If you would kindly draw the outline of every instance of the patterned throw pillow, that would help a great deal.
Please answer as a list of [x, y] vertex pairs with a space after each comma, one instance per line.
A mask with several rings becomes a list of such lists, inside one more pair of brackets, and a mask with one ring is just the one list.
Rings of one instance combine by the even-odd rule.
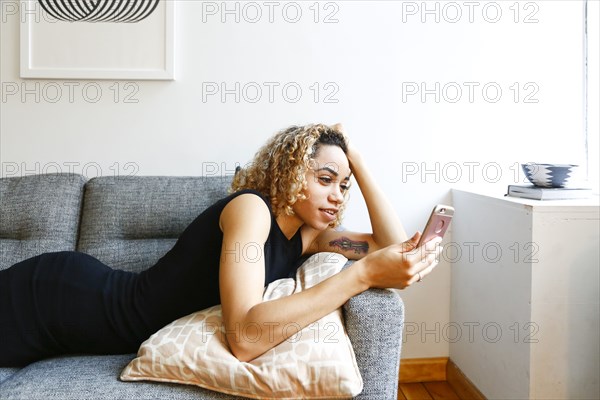
[[[120, 378], [125, 381], [147, 380], [195, 385], [212, 390], [234, 395], [258, 399], [308, 398], [323, 399], [352, 398], [362, 391], [363, 383], [351, 344], [342, 321], [341, 308], [301, 330], [291, 323], [285, 328], [296, 334], [250, 362], [240, 362], [230, 351], [226, 341], [220, 306], [215, 306], [186, 316], [169, 324], [153, 335], [141, 345], [137, 357], [129, 363], [123, 371]], [[295, 280], [290, 278], [276, 281], [266, 287], [262, 300], [272, 300], [305, 290], [339, 272], [348, 260], [337, 253], [319, 253], [312, 256], [298, 269]], [[260, 334], [259, 325], [245, 332], [250, 340]], [[268, 334], [268, 330], [264, 329], [261, 334]]]

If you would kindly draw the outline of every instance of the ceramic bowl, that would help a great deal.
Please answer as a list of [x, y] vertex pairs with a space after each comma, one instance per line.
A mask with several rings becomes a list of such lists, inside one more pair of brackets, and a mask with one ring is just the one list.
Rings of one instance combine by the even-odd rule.
[[533, 163], [527, 163], [521, 165], [527, 179], [534, 185], [540, 187], [556, 187], [554, 188], [569, 187], [575, 185], [580, 181], [579, 177], [580, 169], [579, 165], [569, 164], [555, 164]]

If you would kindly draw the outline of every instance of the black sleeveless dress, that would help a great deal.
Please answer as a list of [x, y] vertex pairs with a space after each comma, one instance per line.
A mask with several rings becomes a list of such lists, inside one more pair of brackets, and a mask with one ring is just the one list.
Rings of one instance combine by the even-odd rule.
[[[71, 353], [115, 354], [136, 352], [141, 343], [159, 329], [178, 318], [221, 303], [218, 276], [223, 234], [219, 227], [219, 217], [224, 207], [234, 198], [243, 193], [251, 193], [260, 196], [270, 208], [268, 200], [254, 190], [242, 190], [220, 200], [200, 214], [183, 232], [173, 248], [152, 267], [140, 273], [111, 269], [92, 256], [79, 252], [63, 252], [47, 253], [28, 259], [0, 272], [0, 367], [21, 366], [46, 357]], [[263, 249], [265, 262], [265, 285], [278, 279], [292, 276], [300, 263], [302, 248], [300, 230], [288, 241], [271, 214], [271, 230]], [[255, 258], [260, 247], [251, 249], [237, 248], [230, 249], [232, 256]]]

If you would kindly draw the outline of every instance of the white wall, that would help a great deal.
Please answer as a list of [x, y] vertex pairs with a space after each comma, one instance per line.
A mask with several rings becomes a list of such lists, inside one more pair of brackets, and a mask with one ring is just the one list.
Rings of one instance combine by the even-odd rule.
[[[1, 176], [72, 170], [86, 174], [198, 175], [220, 166], [217, 174], [249, 161], [259, 145], [272, 133], [291, 124], [343, 122], [354, 141], [362, 147], [365, 156], [410, 233], [422, 228], [434, 203], [451, 201], [449, 189], [454, 186], [478, 186], [504, 193], [506, 184], [521, 179], [518, 162], [580, 162], [583, 158], [583, 74], [582, 5], [580, 1], [490, 2], [458, 2], [342, 1], [317, 4], [321, 14], [315, 24], [313, 2], [298, 2], [303, 16], [297, 24], [285, 21], [295, 14], [282, 15], [286, 2], [276, 3], [273, 23], [269, 22], [268, 7], [259, 1], [264, 17], [252, 24], [242, 16], [237, 24], [233, 15], [205, 15], [202, 1], [176, 1], [176, 79], [172, 81], [137, 81], [131, 86], [115, 81], [79, 82], [71, 103], [65, 81], [24, 81], [19, 78], [19, 21], [29, 16], [9, 13], [11, 1], [2, 0], [1, 57], [2, 97], [0, 131]], [[407, 307], [407, 340], [402, 357], [448, 356], [450, 348], [442, 333], [449, 321], [450, 265], [444, 259], [436, 272], [420, 284], [401, 293]], [[266, 87], [261, 100], [253, 104], [242, 98], [210, 96], [203, 102], [203, 82], [227, 85], [270, 82], [299, 84], [303, 92], [298, 103], [287, 102], [279, 89], [275, 91], [274, 101], [270, 103]], [[355, 188], [345, 225], [354, 230], [369, 230], [365, 208]], [[86, 101], [82, 89], [87, 82], [99, 85], [103, 94], [97, 103]], [[57, 86], [65, 88], [63, 97], [51, 104], [43, 92]], [[421, 84], [439, 92], [420, 97]], [[5, 88], [16, 83], [20, 93], [8, 95]], [[311, 87], [317, 81], [321, 96], [316, 102]], [[228, 9], [243, 9], [244, 3], [228, 2]], [[132, 94], [137, 103], [125, 102], [125, 94]], [[24, 94], [21, 84], [40, 95]], [[324, 24], [327, 14], [336, 21]], [[337, 103], [324, 102], [327, 94]], [[221, 1], [210, 4], [222, 9]], [[115, 88], [121, 90], [115, 102]], [[463, 90], [458, 100], [456, 88]], [[503, 91], [496, 97], [495, 87]]]

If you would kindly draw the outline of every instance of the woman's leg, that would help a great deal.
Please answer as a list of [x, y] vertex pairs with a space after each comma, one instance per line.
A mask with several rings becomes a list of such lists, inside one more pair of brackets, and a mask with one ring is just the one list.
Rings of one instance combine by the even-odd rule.
[[138, 325], [132, 298], [133, 289], [137, 274], [112, 269], [90, 255], [78, 252], [56, 252], [43, 254], [18, 263], [0, 273], [0, 367], [23, 366], [40, 359], [68, 353], [114, 354], [136, 352], [141, 339], [135, 329]]
[[21, 367], [40, 359], [55, 354], [60, 351], [60, 347], [45, 330], [37, 309], [33, 287], [33, 277], [43, 256], [37, 256], [18, 263], [7, 269], [0, 272], [0, 367]]

